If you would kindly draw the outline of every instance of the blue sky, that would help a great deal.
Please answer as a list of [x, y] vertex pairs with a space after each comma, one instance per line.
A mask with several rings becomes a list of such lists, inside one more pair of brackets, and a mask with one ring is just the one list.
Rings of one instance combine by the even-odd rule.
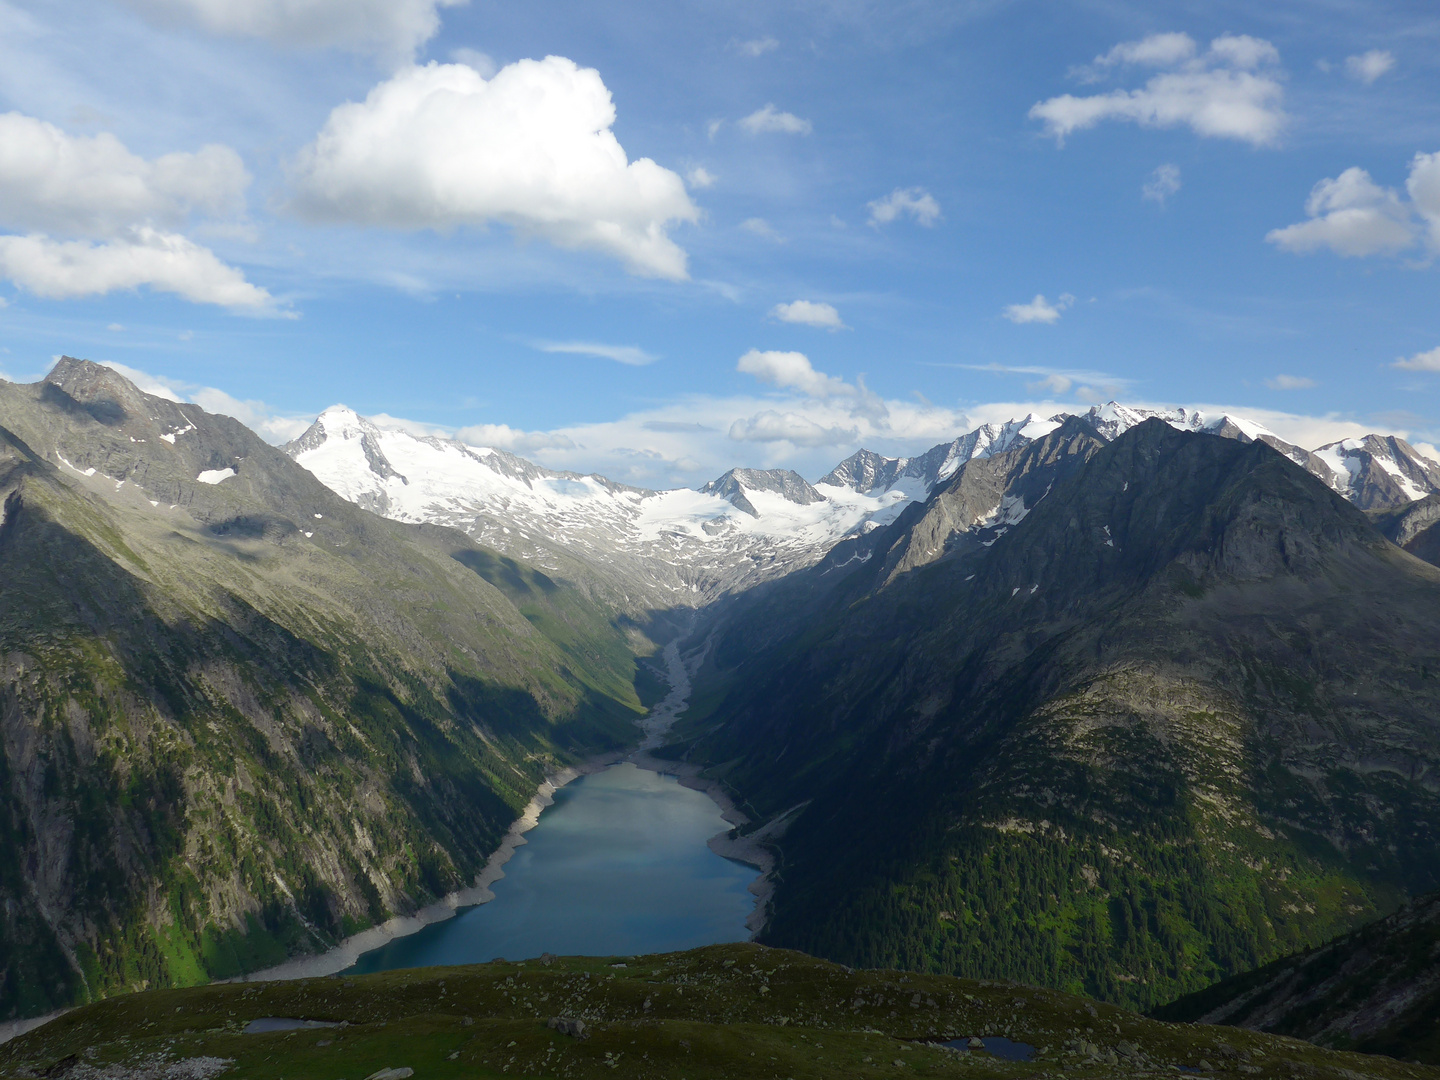
[[653, 487], [699, 482], [733, 464], [793, 466], [812, 478], [860, 445], [911, 453], [982, 422], [1106, 400], [1242, 410], [1307, 446], [1372, 429], [1440, 440], [1440, 13], [1426, 3], [1193, 3], [547, 2], [501, 5], [480, 0], [0, 0], [0, 373], [31, 380], [62, 352], [123, 365], [279, 439], [332, 403]]

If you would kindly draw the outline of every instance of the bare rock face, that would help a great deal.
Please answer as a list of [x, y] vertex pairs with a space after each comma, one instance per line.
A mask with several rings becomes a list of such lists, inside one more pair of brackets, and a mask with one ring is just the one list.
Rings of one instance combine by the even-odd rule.
[[1393, 542], [1420, 558], [1435, 565], [1440, 565], [1440, 495], [1430, 495], [1425, 498], [1394, 508], [1371, 512], [1371, 518], [1377, 528]]

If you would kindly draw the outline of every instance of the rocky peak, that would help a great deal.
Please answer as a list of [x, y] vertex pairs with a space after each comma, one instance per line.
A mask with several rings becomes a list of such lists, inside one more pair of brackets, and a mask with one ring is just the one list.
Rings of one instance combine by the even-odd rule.
[[825, 501], [825, 497], [793, 470], [756, 470], [735, 468], [700, 488], [702, 493], [717, 495], [731, 502], [737, 509], [758, 518], [759, 513], [747, 497], [745, 493], [761, 491], [779, 494], [788, 501], [801, 505]]
[[829, 473], [817, 482], [821, 485], [842, 487], [864, 493], [891, 486], [910, 459], [904, 458], [888, 458], [867, 449], [862, 448], [840, 463]]
[[77, 406], [94, 420], [111, 428], [155, 428], [170, 431], [189, 426], [190, 420], [182, 406], [175, 402], [144, 393], [127, 378], [110, 368], [87, 360], [63, 356], [41, 383], [42, 395], [50, 402], [74, 413]]
[[293, 459], [298, 460], [302, 454], [320, 449], [332, 440], [358, 442], [370, 472], [383, 481], [393, 477], [408, 485], [408, 479], [394, 468], [386, 457], [380, 445], [380, 428], [345, 405], [334, 405], [322, 412], [307, 430], [281, 449]]

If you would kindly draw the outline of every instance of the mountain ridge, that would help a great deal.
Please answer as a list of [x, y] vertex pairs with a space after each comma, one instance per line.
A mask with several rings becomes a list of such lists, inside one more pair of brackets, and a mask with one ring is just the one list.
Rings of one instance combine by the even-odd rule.
[[[1042, 440], [965, 466], [923, 506], [783, 582], [758, 588], [721, 617], [670, 754], [705, 766], [760, 822], [808, 798], [780, 845], [783, 869], [764, 941], [846, 961], [1035, 982], [1150, 1005], [1321, 939], [1434, 886], [1440, 830], [1440, 692], [1426, 671], [1440, 672], [1440, 571], [1390, 546], [1360, 510], [1268, 445], [1176, 430], [1154, 418], [1109, 443], [1083, 418], [1073, 418]], [[959, 511], [993, 499], [997, 467], [1011, 484], [1051, 490], [1002, 532]], [[924, 524], [946, 513], [963, 525], [946, 549], [925, 541]], [[902, 567], [899, 551], [924, 553]]]
[[0, 838], [0, 1017], [13, 1018], [135, 987], [193, 983], [270, 965], [310, 951], [470, 883], [548, 770], [629, 743], [642, 710], [633, 686], [640, 628], [614, 622], [570, 587], [439, 525], [394, 523], [347, 502], [235, 420], [144, 394], [112, 370], [67, 358], [41, 384], [0, 384]]

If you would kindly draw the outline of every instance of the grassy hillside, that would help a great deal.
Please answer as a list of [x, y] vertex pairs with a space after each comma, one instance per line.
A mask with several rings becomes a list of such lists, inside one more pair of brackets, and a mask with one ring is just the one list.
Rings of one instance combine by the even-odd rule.
[[[372, 1075], [382, 1069], [411, 1069], [418, 1080], [488, 1077], [770, 1078], [872, 1080], [879, 1077], [1143, 1077], [1195, 1072], [1319, 1080], [1434, 1080], [1440, 1069], [1323, 1049], [1296, 1040], [1208, 1026], [1164, 1024], [1081, 998], [1029, 987], [886, 971], [852, 971], [796, 953], [738, 944], [664, 955], [618, 958], [558, 958], [285, 983], [229, 985], [142, 994], [85, 1007], [0, 1048], [0, 1077], [95, 1076], [115, 1066], [148, 1070], [139, 1074], [301, 1079]], [[994, 1050], [996, 1037], [1017, 1045], [1031, 1060], [1005, 1061], [986, 1049], [948, 1050], [942, 1042], [977, 1038]], [[255, 1020], [280, 1018], [334, 1025], [247, 1033]], [[562, 1032], [555, 1019], [585, 1025], [580, 1037]]]
[[110, 370], [67, 360], [41, 385], [0, 384], [0, 1019], [120, 991], [190, 984], [280, 962], [470, 883], [547, 770], [631, 740], [641, 706], [635, 692], [635, 629], [583, 600], [572, 587], [480, 548], [455, 530], [395, 524], [353, 507], [235, 421], [142, 394]]

